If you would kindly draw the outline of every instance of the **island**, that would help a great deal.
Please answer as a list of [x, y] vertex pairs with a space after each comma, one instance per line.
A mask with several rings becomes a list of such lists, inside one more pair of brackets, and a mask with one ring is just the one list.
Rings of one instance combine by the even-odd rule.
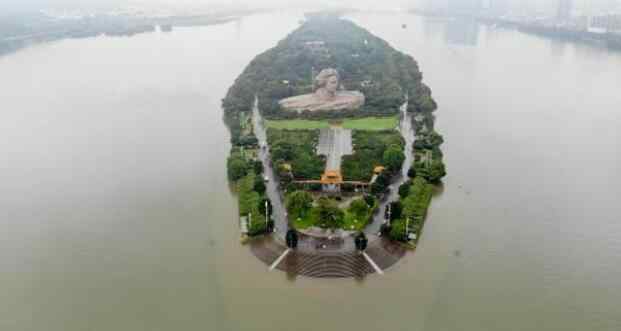
[[271, 49], [253, 59], [231, 87], [223, 101], [224, 119], [231, 132], [232, 149], [227, 162], [228, 174], [239, 200], [239, 222], [243, 240], [249, 243], [254, 254], [272, 268], [281, 269], [291, 274], [313, 277], [360, 277], [372, 273], [380, 273], [396, 263], [408, 250], [416, 247], [433, 193], [446, 173], [441, 146], [444, 141], [434, 126], [437, 105], [431, 95], [431, 89], [422, 82], [422, 74], [413, 58], [394, 49], [386, 42], [348, 20], [332, 15], [313, 15], [307, 17], [300, 27]]

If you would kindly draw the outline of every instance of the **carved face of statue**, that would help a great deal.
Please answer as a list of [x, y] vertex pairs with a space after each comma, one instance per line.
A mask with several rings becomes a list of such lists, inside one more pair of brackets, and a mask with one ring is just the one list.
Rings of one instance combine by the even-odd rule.
[[325, 87], [327, 91], [331, 92], [329, 93], [334, 93], [337, 91], [339, 83], [338, 77], [334, 75], [328, 78], [327, 82]]
[[334, 69], [323, 69], [316, 78], [316, 82], [319, 89], [317, 91], [325, 96], [334, 96], [339, 86], [339, 77], [338, 72]]

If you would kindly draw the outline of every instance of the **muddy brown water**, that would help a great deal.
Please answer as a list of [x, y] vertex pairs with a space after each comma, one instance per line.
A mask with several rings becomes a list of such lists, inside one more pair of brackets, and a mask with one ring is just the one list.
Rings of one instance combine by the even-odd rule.
[[295, 28], [301, 16], [287, 13], [258, 15], [222, 25], [139, 35], [129, 38], [93, 38], [38, 45], [1, 58], [0, 165], [0, 329], [9, 331], [156, 330], [512, 330], [621, 330], [621, 225], [619, 221], [620, 166], [619, 144], [621, 55], [598, 48], [544, 39], [509, 30], [493, 29], [462, 21], [449, 21], [394, 14], [357, 14], [354, 20], [418, 60], [439, 104], [437, 126], [447, 139], [443, 149], [449, 173], [442, 193], [434, 199], [419, 247], [382, 275], [373, 275], [363, 280], [290, 279], [285, 273], [272, 272], [239, 242], [236, 202], [226, 182], [225, 160], [229, 150], [228, 133], [222, 122], [220, 99], [253, 56], [269, 48]]

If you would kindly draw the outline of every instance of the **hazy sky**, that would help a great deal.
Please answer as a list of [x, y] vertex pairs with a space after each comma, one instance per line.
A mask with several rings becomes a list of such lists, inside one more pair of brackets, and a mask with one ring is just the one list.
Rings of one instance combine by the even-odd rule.
[[412, 0], [384, 0], [380, 1], [374, 0], [0, 0], [0, 6], [7, 7], [26, 7], [30, 8], [55, 6], [56, 7], [73, 7], [78, 6], [82, 7], [107, 5], [111, 6], [130, 3], [139, 3], [152, 5], [167, 4], [200, 6], [219, 5], [254, 5], [297, 5], [321, 3], [341, 4], [355, 6], [375, 6], [379, 3], [391, 6], [406, 5], [413, 2]]
[[[432, 1], [448, 1], [446, 0], [0, 0], [0, 11], [23, 9], [35, 10], [52, 7], [61, 8], [95, 8], [114, 7], [125, 4], [140, 4], [147, 7], [152, 6], [156, 7], [162, 5], [178, 7], [188, 6], [205, 8], [224, 5], [232, 7], [237, 6], [244, 7], [271, 6], [293, 7], [297, 6], [325, 4], [335, 6], [346, 6], [360, 8], [370, 8], [374, 9], [383, 8], [387, 9], [410, 8]], [[531, 8], [554, 8], [559, 0], [482, 0], [485, 2], [508, 1], [520, 6], [527, 6]], [[616, 1], [621, 0], [573, 0], [577, 8], [581, 7], [583, 3], [594, 3]], [[463, 1], [473, 1], [471, 0], [450, 0], [451, 4]]]

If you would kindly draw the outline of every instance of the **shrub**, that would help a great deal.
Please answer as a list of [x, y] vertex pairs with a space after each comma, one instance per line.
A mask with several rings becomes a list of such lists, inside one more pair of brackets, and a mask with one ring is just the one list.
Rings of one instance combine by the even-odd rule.
[[411, 181], [407, 181], [399, 187], [399, 189], [398, 193], [401, 199], [403, 199], [407, 197], [410, 191], [410, 187], [411, 187], [412, 183]]

